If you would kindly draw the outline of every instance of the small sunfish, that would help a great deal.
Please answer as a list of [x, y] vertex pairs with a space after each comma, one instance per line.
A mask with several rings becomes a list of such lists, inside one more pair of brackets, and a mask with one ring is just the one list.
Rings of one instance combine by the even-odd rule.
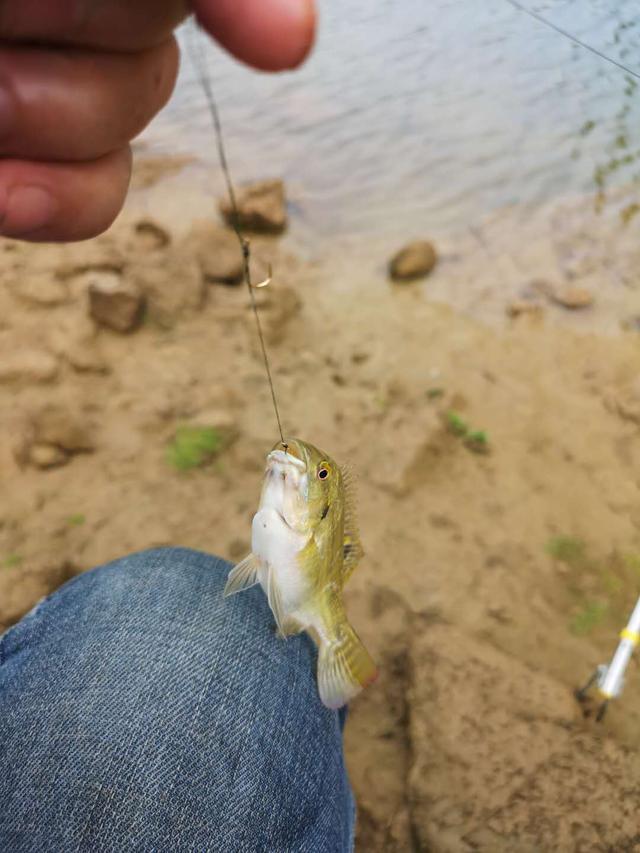
[[356, 526], [347, 477], [332, 459], [312, 445], [297, 439], [289, 439], [285, 445], [279, 442], [268, 455], [264, 482], [259, 507], [252, 524], [252, 552], [231, 570], [225, 589], [225, 595], [231, 595], [260, 583], [266, 595], [277, 626], [279, 636], [286, 637], [306, 630], [318, 646], [318, 687], [321, 700], [329, 708], [339, 708], [375, 679], [377, 672], [374, 662], [348, 621], [343, 600], [343, 586], [363, 554]]

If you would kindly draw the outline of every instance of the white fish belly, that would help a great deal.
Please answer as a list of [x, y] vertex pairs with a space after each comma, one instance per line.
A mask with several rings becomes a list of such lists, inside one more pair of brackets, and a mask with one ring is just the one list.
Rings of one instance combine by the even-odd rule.
[[306, 543], [308, 538], [291, 529], [276, 510], [270, 507], [266, 507], [259, 510], [254, 517], [252, 525], [252, 552], [262, 563], [258, 576], [261, 585], [266, 595], [268, 575], [273, 571], [285, 614], [292, 617], [304, 606], [308, 593], [308, 586], [298, 563], [297, 556]]

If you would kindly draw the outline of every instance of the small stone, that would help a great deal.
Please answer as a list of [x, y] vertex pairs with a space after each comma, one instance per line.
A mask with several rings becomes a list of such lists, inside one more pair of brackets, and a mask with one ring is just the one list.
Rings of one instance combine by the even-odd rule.
[[62, 466], [68, 461], [68, 455], [59, 447], [47, 444], [34, 444], [29, 451], [29, 460], [31, 464], [40, 469], [47, 469]]
[[[272, 233], [280, 233], [286, 228], [287, 222], [286, 202], [283, 180], [276, 179], [256, 182], [242, 188], [237, 194], [236, 198], [240, 222], [241, 226], [254, 231]], [[229, 224], [233, 225], [233, 212], [228, 199], [221, 199], [220, 204], [220, 210], [225, 219]]]
[[50, 404], [41, 409], [32, 419], [35, 438], [35, 445], [52, 445], [70, 452], [86, 452], [95, 449], [95, 442], [93, 438], [93, 425], [88, 421], [83, 413], [61, 404]]
[[389, 276], [395, 280], [409, 280], [425, 276], [430, 273], [437, 261], [437, 256], [433, 245], [427, 241], [415, 241], [402, 248], [391, 260], [389, 264]]
[[164, 248], [170, 244], [170, 236], [168, 231], [154, 221], [145, 219], [137, 222], [134, 226], [133, 232], [134, 240], [134, 248], [140, 251], [146, 252]]
[[219, 282], [229, 284], [234, 284], [241, 281], [243, 273], [243, 258], [237, 237], [232, 231], [214, 226], [209, 223], [200, 223], [195, 226], [185, 240], [199, 264], [205, 281], [213, 283]]
[[549, 297], [556, 303], [566, 308], [573, 310], [583, 309], [589, 307], [593, 304], [594, 300], [593, 294], [585, 288], [574, 286], [569, 286], [552, 290]]
[[0, 353], [0, 382], [21, 381], [28, 384], [33, 383], [47, 383], [54, 379], [58, 371], [58, 362], [52, 355], [46, 352], [32, 349], [17, 349]]
[[140, 324], [144, 308], [144, 298], [138, 287], [131, 283], [123, 280], [116, 272], [95, 272], [88, 279], [89, 311], [92, 318], [99, 324], [118, 332], [123, 333], [132, 331]]
[[515, 318], [522, 315], [539, 316], [543, 315], [543, 307], [538, 303], [525, 300], [517, 300], [510, 303], [506, 308], [506, 312], [509, 317]]

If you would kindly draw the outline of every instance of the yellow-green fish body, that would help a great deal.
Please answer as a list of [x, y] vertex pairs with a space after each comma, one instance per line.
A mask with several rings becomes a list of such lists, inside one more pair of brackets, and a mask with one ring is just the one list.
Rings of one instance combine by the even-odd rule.
[[323, 703], [331, 708], [341, 707], [376, 677], [376, 666], [348, 621], [342, 595], [344, 583], [362, 555], [347, 479], [344, 473], [332, 459], [314, 446], [292, 438], [284, 444], [279, 443], [268, 455], [264, 482], [259, 507], [252, 524], [252, 553], [231, 571], [225, 590], [226, 596], [260, 583], [267, 597], [281, 637], [307, 630], [318, 646], [318, 688]]

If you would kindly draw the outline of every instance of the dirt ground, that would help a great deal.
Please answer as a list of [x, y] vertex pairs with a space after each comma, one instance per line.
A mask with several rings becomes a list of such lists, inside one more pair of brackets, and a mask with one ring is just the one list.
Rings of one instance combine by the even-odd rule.
[[[348, 586], [347, 602], [353, 623], [381, 666], [381, 679], [353, 703], [346, 735], [347, 760], [360, 808], [358, 844], [361, 851], [640, 851], [640, 678], [634, 661], [624, 694], [599, 725], [571, 692], [609, 657], [640, 588], [640, 247], [635, 221], [625, 230], [585, 213], [580, 202], [521, 222], [509, 210], [440, 246], [441, 261], [426, 282], [394, 286], [351, 263], [349, 275], [294, 257], [273, 237], [253, 241], [259, 268], [272, 261], [277, 279], [260, 298], [287, 433], [309, 440], [351, 465], [358, 477], [359, 519], [366, 556]], [[127, 212], [106, 237], [73, 247], [30, 247], [6, 241], [0, 247], [0, 631], [19, 619], [39, 598], [76, 573], [134, 550], [168, 543], [196, 547], [234, 559], [246, 554], [265, 454], [277, 436], [245, 289], [207, 281], [205, 255], [220, 238], [211, 222], [194, 226], [175, 195], [155, 224], [142, 217], [135, 195]], [[89, 318], [87, 287], [97, 274], [136, 283], [147, 302], [141, 327], [127, 335], [99, 327]], [[171, 463], [166, 450], [182, 424], [215, 427], [227, 440], [212, 463], [184, 472]], [[588, 292], [587, 307], [571, 309], [561, 304], [566, 287]], [[154, 165], [144, 164], [138, 194], [156, 182]]]

